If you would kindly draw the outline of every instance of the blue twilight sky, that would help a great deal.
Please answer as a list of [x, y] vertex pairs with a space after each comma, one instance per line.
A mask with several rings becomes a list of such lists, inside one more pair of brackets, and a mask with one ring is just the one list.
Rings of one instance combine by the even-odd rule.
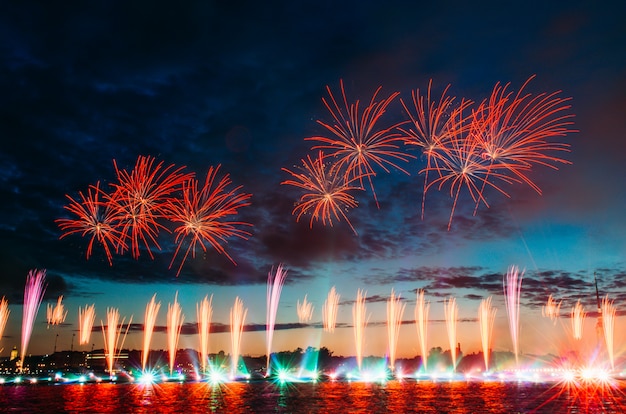
[[[522, 328], [525, 351], [566, 342], [570, 322], [546, 330], [540, 312], [549, 294], [563, 300], [562, 311], [565, 316], [579, 297], [594, 316], [593, 273], [597, 272], [601, 293], [612, 297], [621, 313], [625, 307], [626, 180], [626, 6], [598, 6], [582, 1], [494, 2], [299, 1], [255, 2], [101, 2], [15, 2], [4, 6], [0, 18], [0, 136], [0, 293], [9, 299], [11, 314], [0, 348], [19, 347], [24, 282], [29, 268], [47, 268], [48, 286], [29, 349], [34, 353], [51, 352], [55, 338], [59, 349], [70, 348], [79, 306], [95, 303], [97, 328], [111, 306], [136, 324], [125, 345], [139, 349], [145, 305], [155, 293], [162, 304], [157, 325], [163, 328], [167, 306], [177, 291], [186, 319], [180, 346], [197, 347], [194, 330], [196, 303], [206, 295], [214, 295], [214, 323], [228, 325], [228, 313], [236, 296], [243, 298], [250, 324], [265, 324], [265, 282], [272, 267], [282, 263], [289, 270], [277, 320], [276, 349], [324, 345], [343, 355], [352, 353], [351, 308], [358, 288], [367, 289], [371, 336], [365, 353], [385, 354], [384, 336], [385, 302], [393, 287], [407, 303], [399, 355], [415, 355], [417, 337], [413, 325], [416, 288], [424, 288], [431, 303], [432, 345], [446, 347], [442, 300], [452, 295], [459, 302], [459, 338], [466, 350], [478, 347], [476, 312], [480, 299], [493, 296], [498, 312], [494, 349], [510, 349], [501, 280], [511, 264], [526, 270], [522, 290]], [[560, 140], [571, 145], [570, 166], [533, 169], [532, 178], [543, 190], [543, 196], [520, 184], [506, 187], [511, 198], [489, 193], [490, 208], [472, 215], [474, 204], [461, 198], [450, 231], [446, 228], [452, 200], [446, 192], [429, 191], [424, 220], [420, 219], [424, 158], [403, 165], [412, 175], [394, 171], [379, 174], [373, 179], [381, 208], [376, 207], [370, 190], [356, 194], [360, 206], [348, 213], [358, 235], [343, 221], [330, 228], [296, 221], [290, 212], [301, 192], [280, 183], [290, 177], [280, 169], [293, 166], [312, 151], [304, 138], [323, 132], [316, 120], [330, 120], [322, 102], [328, 84], [336, 92], [343, 78], [349, 98], [368, 101], [379, 85], [384, 97], [396, 91], [409, 100], [412, 89], [426, 88], [431, 78], [438, 94], [449, 84], [452, 95], [479, 101], [487, 97], [498, 81], [517, 89], [532, 75], [537, 75], [526, 90], [533, 93], [561, 91], [560, 97], [571, 97], [576, 132]], [[187, 262], [179, 277], [168, 266], [175, 247], [173, 235], [162, 234], [157, 258], [116, 256], [111, 267], [99, 248], [89, 261], [85, 260], [86, 240], [77, 236], [64, 238], [53, 220], [68, 216], [66, 193], [74, 197], [98, 181], [106, 185], [115, 179], [113, 161], [130, 170], [139, 155], [151, 155], [168, 165], [185, 166], [200, 177], [216, 164], [253, 197], [238, 218], [253, 224], [249, 240], [231, 239], [226, 247], [238, 266], [212, 251]], [[333, 285], [342, 296], [339, 317], [342, 328], [333, 337], [318, 330], [322, 302]], [[62, 294], [69, 313], [64, 326], [46, 329], [45, 308]], [[306, 293], [315, 306], [313, 327], [296, 329], [296, 304]], [[244, 336], [243, 353], [264, 354], [263, 331]], [[210, 350], [230, 349], [228, 334], [216, 332]], [[398, 100], [387, 110], [390, 118], [403, 116]], [[98, 330], [91, 336], [95, 347], [103, 346]], [[158, 333], [154, 347], [164, 347], [164, 334]]]

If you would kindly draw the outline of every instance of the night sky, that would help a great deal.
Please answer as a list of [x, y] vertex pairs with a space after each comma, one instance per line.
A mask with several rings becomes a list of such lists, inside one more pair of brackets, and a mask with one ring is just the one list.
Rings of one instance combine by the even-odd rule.
[[[556, 327], [541, 318], [541, 308], [550, 294], [561, 300], [564, 317], [581, 298], [591, 318], [595, 313], [594, 271], [602, 294], [614, 299], [620, 314], [626, 309], [626, 221], [624, 217], [626, 202], [626, 6], [591, 5], [580, 1], [523, 2], [507, 5], [496, 2], [275, 2], [177, 2], [99, 2], [18, 2], [4, 5], [0, 18], [0, 136], [0, 295], [9, 299], [11, 315], [0, 345], [3, 355], [19, 344], [24, 283], [29, 269], [47, 268], [48, 286], [29, 349], [34, 353], [51, 352], [58, 333], [58, 349], [68, 349], [77, 328], [77, 307], [95, 303], [97, 329], [109, 306], [135, 322], [125, 346], [140, 349], [144, 307], [154, 293], [162, 304], [157, 325], [164, 326], [166, 309], [177, 291], [187, 323], [179, 346], [197, 348], [195, 306], [204, 296], [213, 294], [214, 323], [226, 325], [235, 296], [240, 296], [249, 310], [247, 324], [265, 324], [265, 282], [271, 269], [281, 263], [289, 270], [277, 320], [275, 350], [324, 345], [343, 355], [354, 353], [350, 312], [358, 288], [367, 289], [371, 336], [366, 342], [366, 354], [385, 354], [385, 302], [394, 288], [406, 303], [399, 356], [414, 356], [418, 350], [414, 319], [415, 289], [424, 289], [431, 304], [431, 345], [446, 347], [442, 300], [453, 295], [459, 303], [459, 339], [466, 351], [477, 350], [479, 339], [476, 317], [479, 300], [491, 296], [498, 310], [494, 349], [511, 349], [502, 291], [502, 278], [511, 264], [525, 270], [522, 291], [522, 350], [552, 353], [568, 347], [571, 328], [566, 317]], [[474, 203], [465, 196], [457, 206], [451, 228], [447, 229], [452, 201], [448, 192], [428, 191], [424, 219], [420, 217], [425, 159], [415, 150], [416, 159], [400, 165], [412, 174], [378, 170], [374, 182], [380, 208], [369, 190], [356, 193], [358, 207], [347, 214], [358, 235], [342, 220], [330, 227], [291, 215], [300, 190], [280, 183], [291, 177], [281, 168], [292, 168], [314, 152], [306, 138], [325, 132], [316, 120], [332, 121], [321, 100], [343, 80], [348, 97], [368, 102], [379, 85], [384, 98], [394, 92], [409, 100], [413, 90], [427, 88], [431, 78], [436, 97], [448, 84], [452, 95], [481, 102], [499, 81], [516, 91], [532, 75], [528, 93], [556, 92], [571, 101], [575, 132], [559, 139], [572, 149], [561, 156], [572, 162], [557, 169], [534, 168], [531, 176], [543, 195], [522, 184], [506, 185], [507, 196], [489, 192], [490, 207], [481, 206], [473, 216]], [[201, 178], [215, 165], [253, 197], [237, 218], [252, 224], [248, 240], [233, 238], [224, 246], [236, 263], [211, 250], [187, 261], [179, 277], [169, 265], [175, 246], [173, 234], [161, 233], [154, 261], [144, 250], [138, 259], [115, 254], [112, 267], [99, 247], [86, 261], [87, 238], [63, 237], [54, 219], [69, 217], [66, 194], [75, 198], [98, 181], [104, 188], [115, 180], [114, 159], [120, 168], [131, 169], [140, 154], [187, 169]], [[343, 328], [330, 336], [319, 329], [322, 302], [333, 285], [341, 295], [339, 322]], [[47, 329], [44, 308], [62, 294], [69, 313], [64, 325]], [[296, 304], [306, 294], [315, 307], [312, 327], [295, 330]], [[264, 331], [244, 334], [243, 353], [264, 354]], [[214, 334], [210, 351], [230, 350], [228, 334]], [[392, 122], [404, 117], [397, 99], [386, 114]], [[165, 334], [156, 334], [154, 348], [164, 347]], [[101, 332], [91, 335], [96, 348], [103, 346]], [[626, 336], [617, 336], [617, 350], [625, 349]]]

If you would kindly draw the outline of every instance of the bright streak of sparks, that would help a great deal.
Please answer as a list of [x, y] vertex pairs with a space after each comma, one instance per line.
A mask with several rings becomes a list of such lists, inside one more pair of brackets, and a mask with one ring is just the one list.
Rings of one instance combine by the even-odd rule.
[[524, 272], [525, 271], [520, 272], [518, 266], [511, 266], [508, 270], [503, 282], [503, 286], [505, 303], [509, 320], [509, 328], [515, 356], [516, 360], [516, 365], [519, 365], [519, 346], [520, 314], [520, 300], [521, 288]]
[[87, 305], [83, 308], [79, 307], [78, 311], [79, 331], [79, 345], [85, 345], [90, 342], [90, 338], [95, 320], [96, 315], [95, 312], [95, 304]]
[[282, 264], [279, 264], [273, 276], [272, 274], [273, 268], [268, 274], [266, 297], [266, 352], [267, 350], [266, 372], [270, 373], [270, 359], [273, 336], [276, 319], [281, 292], [288, 272], [284, 269]]
[[571, 314], [571, 320], [574, 340], [575, 339], [579, 340], [582, 339], [584, 322], [586, 315], [584, 308], [579, 299], [576, 304], [572, 309]]
[[425, 372], [427, 369], [427, 354], [427, 327], [429, 316], [430, 302], [426, 302], [424, 296], [425, 293], [423, 289], [417, 290], [417, 297], [415, 313], [416, 326], [420, 344], [422, 362]]
[[156, 294], [154, 294], [150, 301], [146, 306], [144, 320], [143, 350], [142, 357], [142, 370], [145, 371], [147, 365], [150, 349], [151, 340], [155, 325], [157, 316], [160, 308], [161, 304], [160, 302], [156, 302]]
[[172, 375], [176, 357], [176, 353], [178, 349], [178, 343], [183, 322], [184, 322], [184, 316], [182, 313], [182, 309], [177, 299], [178, 295], [177, 291], [175, 295], [174, 303], [168, 304], [167, 321], [167, 336], [169, 359], [170, 376]]
[[338, 310], [338, 306], [340, 295], [336, 291], [335, 285], [334, 285], [329, 292], [323, 308], [323, 323], [324, 331], [329, 332], [334, 332], [334, 328], [335, 329]]
[[130, 318], [123, 336], [121, 334], [124, 326], [125, 318], [123, 318], [119, 323], [120, 317], [118, 309], [114, 308], [107, 308], [107, 323], [106, 330], [102, 321], [101, 324], [103, 335], [105, 354], [108, 366], [108, 371], [111, 376], [114, 374], [114, 365], [117, 355], [116, 351], [122, 348], [126, 336], [132, 322], [132, 315]]
[[444, 312], [447, 332], [450, 346], [450, 350], [452, 361], [453, 369], [456, 370], [457, 360], [457, 330], [458, 308], [455, 298], [451, 297], [444, 301]]
[[58, 325], [62, 324], [65, 320], [68, 312], [65, 308], [62, 302], [63, 297], [61, 294], [58, 298], [56, 305], [48, 304], [47, 307], [47, 320], [48, 326], [53, 325]]
[[241, 343], [246, 315], [248, 310], [244, 307], [243, 302], [237, 295], [233, 306], [230, 311], [231, 339], [231, 377], [235, 377], [237, 373], [241, 348]]
[[207, 372], [207, 368], [209, 355], [209, 339], [210, 329], [213, 311], [212, 308], [212, 304], [213, 294], [211, 297], [205, 296], [203, 300], [199, 303], [196, 306], [200, 344], [200, 348], [201, 366], [202, 372]]
[[406, 304], [402, 302], [400, 295], [395, 295], [393, 288], [390, 297], [387, 302], [387, 324], [388, 336], [389, 358], [390, 369], [395, 372], [395, 362], [400, 329]]
[[313, 307], [312, 303], [307, 300], [307, 295], [305, 295], [302, 304], [298, 299], [297, 304], [297, 312], [299, 323], [309, 323], [312, 319], [314, 307]]
[[9, 317], [10, 311], [8, 307], [8, 300], [3, 296], [1, 300], [0, 301], [0, 340], [2, 337]]
[[482, 300], [479, 306], [478, 314], [479, 326], [480, 326], [481, 342], [485, 365], [485, 370], [489, 371], [489, 361], [491, 344], [493, 332], [493, 327], [497, 310], [491, 303], [492, 298], [491, 297]]
[[24, 359], [27, 354], [27, 349], [30, 338], [38, 311], [46, 289], [45, 283], [46, 273], [46, 269], [38, 270], [34, 269], [29, 271], [25, 285], [22, 327], [22, 342], [20, 358], [20, 367], [24, 367]]
[[368, 323], [369, 317], [366, 312], [366, 292], [358, 288], [356, 300], [353, 306], [353, 313], [354, 333], [356, 353], [357, 365], [360, 372], [362, 366], [364, 345], [365, 343], [365, 331]]
[[558, 302], [554, 300], [552, 295], [550, 295], [545, 306], [542, 307], [542, 313], [543, 317], [547, 317], [551, 319], [555, 325], [556, 324], [560, 314], [560, 309], [562, 302], [562, 300]]
[[602, 301], [601, 305], [604, 335], [606, 345], [608, 354], [612, 369], [616, 368], [615, 367], [614, 356], [614, 332], [616, 313], [616, 308], [613, 301], [608, 299], [608, 294]]

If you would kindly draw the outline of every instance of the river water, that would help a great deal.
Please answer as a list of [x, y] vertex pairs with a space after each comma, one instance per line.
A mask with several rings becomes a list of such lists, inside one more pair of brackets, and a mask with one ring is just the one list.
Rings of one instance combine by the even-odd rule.
[[105, 383], [92, 384], [8, 385], [0, 386], [0, 412], [93, 413], [195, 413], [209, 412], [230, 413], [489, 413], [626, 413], [626, 382], [618, 382], [610, 386], [543, 383], [492, 382], [394, 381], [382, 383], [343, 382], [293, 383], [278, 384], [267, 381], [230, 383], [215, 385], [204, 383], [119, 384]]

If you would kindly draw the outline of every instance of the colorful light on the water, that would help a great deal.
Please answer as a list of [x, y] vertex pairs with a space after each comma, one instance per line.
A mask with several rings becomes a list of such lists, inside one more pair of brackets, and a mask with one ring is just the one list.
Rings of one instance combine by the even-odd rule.
[[286, 279], [287, 271], [283, 268], [282, 264], [279, 264], [273, 276], [272, 273], [273, 269], [268, 274], [266, 298], [266, 343], [267, 359], [266, 368], [268, 374], [270, 371], [270, 359], [273, 336], [276, 318], [282, 287]]
[[604, 333], [604, 337], [611, 368], [615, 369], [614, 356], [614, 334], [616, 311], [613, 301], [608, 299], [608, 295], [602, 300], [601, 307], [601, 314]]
[[238, 297], [236, 296], [234, 304], [230, 311], [231, 339], [231, 377], [234, 379], [238, 371], [241, 343], [243, 333], [243, 329], [248, 309], [244, 308], [243, 301]]
[[583, 336], [583, 331], [584, 321], [586, 317], [586, 313], [583, 306], [579, 299], [576, 304], [573, 308], [571, 312], [571, 319], [573, 335], [574, 339], [581, 340]]
[[552, 320], [555, 325], [560, 315], [560, 308], [563, 300], [556, 302], [558, 301], [554, 300], [552, 295], [549, 295], [547, 302], [542, 308], [542, 315]]
[[300, 323], [307, 323], [312, 320], [314, 307], [311, 302], [307, 301], [307, 296], [306, 294], [302, 302], [302, 304], [298, 299], [297, 304], [297, 313], [298, 319]]
[[356, 300], [353, 306], [353, 313], [354, 333], [356, 357], [358, 369], [361, 370], [362, 366], [363, 355], [365, 340], [365, 330], [367, 326], [369, 318], [366, 311], [366, 292], [358, 288]]
[[62, 324], [65, 320], [68, 312], [65, 308], [64, 304], [62, 302], [63, 297], [61, 294], [58, 298], [56, 305], [47, 304], [47, 320], [48, 326], [53, 325], [58, 325]]
[[521, 288], [524, 272], [525, 271], [520, 272], [517, 266], [511, 266], [508, 270], [506, 275], [503, 281], [503, 285], [505, 304], [509, 320], [509, 328], [516, 361], [516, 365], [519, 364], [519, 352], [520, 308], [520, 300]]
[[448, 334], [452, 364], [453, 369], [456, 370], [457, 362], [457, 330], [458, 308], [455, 297], [450, 297], [444, 301], [444, 312], [446, 325], [446, 329]]
[[482, 300], [479, 306], [478, 314], [479, 326], [480, 326], [481, 342], [485, 366], [485, 371], [489, 371], [489, 361], [493, 329], [497, 309], [491, 305], [492, 298], [491, 297]]
[[105, 353], [108, 366], [108, 372], [113, 377], [115, 365], [114, 365], [117, 354], [117, 350], [123, 347], [124, 340], [132, 322], [132, 315], [130, 318], [123, 336], [121, 334], [124, 327], [125, 317], [120, 321], [120, 317], [118, 309], [114, 308], [107, 308], [107, 323], [106, 330], [102, 321], [101, 324], [103, 334]]
[[1, 341], [7, 322], [9, 317], [10, 311], [8, 307], [8, 301], [4, 296], [0, 301], [0, 339]]

